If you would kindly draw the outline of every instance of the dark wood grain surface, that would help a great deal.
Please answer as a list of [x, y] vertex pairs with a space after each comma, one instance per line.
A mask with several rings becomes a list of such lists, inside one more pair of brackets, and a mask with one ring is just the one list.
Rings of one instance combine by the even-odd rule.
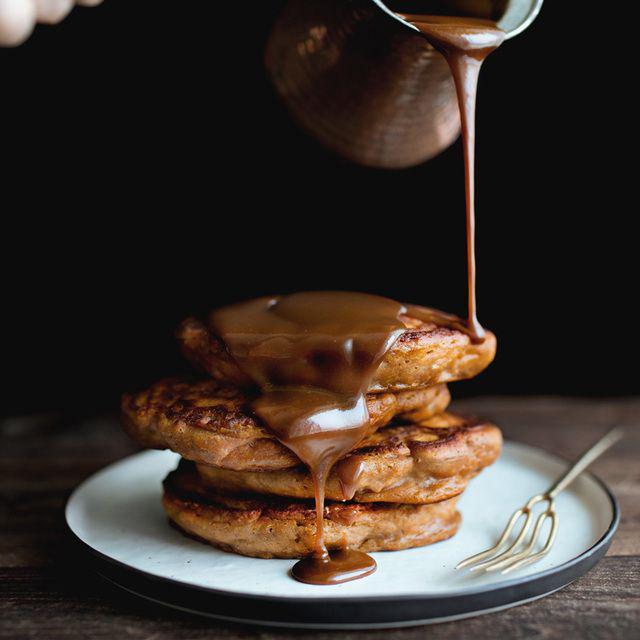
[[640, 399], [593, 400], [562, 398], [486, 398], [460, 402], [456, 406], [492, 418], [502, 427], [506, 437], [538, 446], [572, 459], [616, 422], [626, 427], [627, 437], [593, 466], [593, 471], [609, 484], [620, 502], [622, 513], [620, 528], [606, 557], [591, 572], [554, 595], [520, 607], [472, 619], [433, 626], [391, 631], [359, 632], [305, 632], [255, 628], [193, 617], [147, 604], [110, 586], [73, 561], [64, 530], [62, 510], [70, 491], [85, 478], [103, 466], [136, 450], [119, 430], [114, 419], [45, 415], [7, 419], [0, 426], [0, 638], [36, 638], [43, 640], [101, 638], [165, 639], [240, 638], [374, 638], [400, 640], [452, 638], [640, 638]]

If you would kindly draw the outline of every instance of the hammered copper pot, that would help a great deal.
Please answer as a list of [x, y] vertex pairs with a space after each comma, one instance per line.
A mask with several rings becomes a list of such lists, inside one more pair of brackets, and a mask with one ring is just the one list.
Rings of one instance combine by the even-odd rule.
[[384, 3], [380, 0], [289, 0], [276, 22], [268, 40], [265, 60], [268, 72], [278, 93], [296, 122], [326, 147], [355, 163], [379, 168], [402, 168], [422, 163], [441, 152], [458, 137], [460, 124], [454, 85], [445, 59], [429, 45], [416, 29], [393, 12], [419, 9], [426, 13], [444, 13], [492, 18], [513, 35], [520, 32], [537, 14], [541, 0], [462, 0]]

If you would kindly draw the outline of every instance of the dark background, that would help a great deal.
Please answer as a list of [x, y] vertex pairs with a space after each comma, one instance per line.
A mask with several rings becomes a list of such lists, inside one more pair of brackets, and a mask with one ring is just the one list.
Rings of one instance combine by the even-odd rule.
[[[96, 9], [77, 9], [58, 27], [39, 27], [25, 46], [0, 52], [2, 133], [3, 313], [4, 414], [60, 409], [86, 411], [115, 409], [121, 392], [184, 369], [171, 334], [181, 318], [246, 296], [303, 289], [365, 290], [462, 314], [465, 310], [464, 192], [459, 142], [433, 161], [409, 170], [390, 172], [353, 167], [324, 151], [290, 124], [263, 74], [262, 53], [269, 25], [282, 3], [268, 0], [249, 3], [168, 3], [109, 0]], [[499, 354], [493, 366], [478, 379], [456, 385], [453, 395], [546, 393], [593, 395], [629, 394], [639, 391], [633, 364], [638, 354], [635, 312], [635, 235], [628, 223], [638, 213], [624, 187], [635, 179], [625, 163], [630, 145], [631, 94], [620, 80], [621, 45], [599, 35], [599, 20], [566, 2], [547, 2], [534, 26], [490, 57], [481, 76], [478, 122], [478, 210], [479, 316], [499, 336]]]

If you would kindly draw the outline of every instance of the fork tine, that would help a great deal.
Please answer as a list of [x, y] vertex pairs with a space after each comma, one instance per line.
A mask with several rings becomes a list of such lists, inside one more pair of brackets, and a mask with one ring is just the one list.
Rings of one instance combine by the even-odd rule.
[[513, 513], [498, 542], [492, 547], [484, 551], [480, 552], [461, 561], [455, 568], [456, 570], [461, 569], [484, 559], [490, 556], [502, 547], [502, 546], [508, 538], [516, 522], [525, 513], [524, 509], [518, 509]]
[[[470, 569], [472, 571], [479, 570], [483, 570], [487, 571], [492, 570], [495, 565], [500, 564], [505, 564], [514, 557], [514, 554], [519, 556], [522, 551], [517, 554], [515, 553], [518, 548], [523, 542], [531, 524], [533, 516], [532, 508], [536, 504], [542, 501], [548, 500], [547, 494], [537, 494], [528, 501], [523, 510], [527, 515], [520, 532], [513, 543], [503, 552], [476, 566]], [[535, 538], [537, 529], [534, 529], [532, 536]], [[551, 502], [548, 508], [551, 508]]]
[[501, 553], [493, 557], [486, 561], [476, 565], [470, 568], [470, 571], [475, 571], [488, 570], [488, 567], [492, 565], [496, 562], [499, 562], [511, 555], [516, 548], [520, 546], [526, 535], [529, 530], [533, 515], [530, 509], [525, 508], [522, 512], [526, 514], [525, 520], [519, 533], [512, 544], [505, 550]]
[[552, 519], [552, 527], [545, 545], [541, 551], [527, 558], [525, 558], [505, 568], [501, 573], [505, 574], [522, 567], [535, 562], [541, 558], [549, 552], [554, 542], [559, 524], [558, 518], [556, 513], [553, 511], [546, 514]]
[[525, 559], [530, 555], [536, 544], [542, 527], [544, 522], [549, 515], [548, 510], [538, 516], [534, 529], [527, 544], [521, 551], [503, 559], [497, 558], [485, 564], [484, 570], [487, 572], [495, 571], [516, 564], [523, 559]]
[[[504, 557], [504, 555], [515, 548], [522, 540], [530, 524], [531, 514], [531, 508], [539, 502], [547, 499], [546, 494], [537, 494], [530, 499], [525, 506], [515, 511], [512, 515], [497, 544], [488, 549], [463, 560], [454, 569], [460, 569], [477, 563], [484, 559], [494, 555], [504, 544], [508, 540], [517, 521], [523, 514], [527, 514], [522, 530], [514, 543], [502, 553], [494, 557], [493, 559]], [[483, 565], [476, 565], [469, 570], [474, 571]]]

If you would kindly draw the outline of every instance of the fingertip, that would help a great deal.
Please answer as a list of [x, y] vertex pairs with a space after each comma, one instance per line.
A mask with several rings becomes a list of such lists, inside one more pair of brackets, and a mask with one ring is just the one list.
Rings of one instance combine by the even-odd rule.
[[37, 17], [38, 22], [49, 24], [55, 24], [59, 22], [67, 16], [71, 10], [74, 4], [73, 0], [31, 0], [35, 1]]
[[32, 0], [0, 0], [0, 46], [16, 46], [23, 43], [29, 36], [33, 30], [36, 19], [36, 13], [35, 6]]

